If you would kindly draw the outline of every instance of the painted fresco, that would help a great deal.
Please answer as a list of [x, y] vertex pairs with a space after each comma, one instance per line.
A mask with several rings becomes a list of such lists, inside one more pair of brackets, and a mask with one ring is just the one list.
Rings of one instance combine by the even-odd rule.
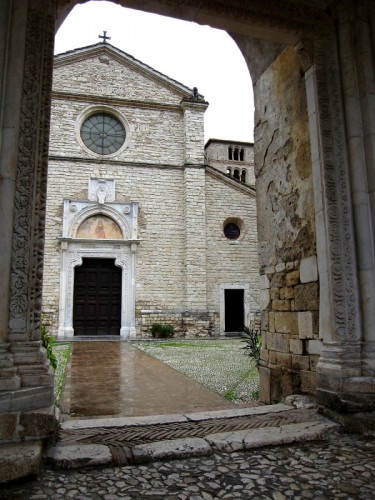
[[77, 232], [76, 238], [95, 239], [123, 239], [122, 233], [120, 228], [117, 223], [110, 218], [102, 215], [94, 215], [85, 220], [80, 226]]

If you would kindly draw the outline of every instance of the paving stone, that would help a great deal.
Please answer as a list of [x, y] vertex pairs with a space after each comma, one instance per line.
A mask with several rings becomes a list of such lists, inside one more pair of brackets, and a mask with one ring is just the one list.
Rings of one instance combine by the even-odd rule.
[[185, 414], [185, 417], [189, 420], [194, 421], [207, 420], [211, 418], [219, 419], [222, 418], [229, 418], [243, 416], [262, 415], [260, 414], [276, 413], [290, 410], [290, 406], [282, 404], [275, 404], [273, 405], [268, 405], [245, 408], [223, 410], [203, 412], [199, 412], [190, 414]]
[[189, 419], [182, 415], [171, 414], [169, 415], [158, 415], [134, 417], [110, 418], [89, 419], [69, 420], [61, 424], [61, 428], [64, 430], [71, 430], [86, 429], [100, 427], [116, 427], [135, 426], [150, 425], [168, 423], [174, 423], [185, 422]]
[[136, 463], [143, 463], [155, 460], [175, 458], [186, 458], [196, 456], [208, 455], [212, 453], [212, 450], [209, 444], [204, 439], [198, 438], [184, 438], [186, 439], [181, 439], [161, 441], [142, 445], [135, 446], [133, 449], [133, 455]]
[[86, 445], [72, 445], [58, 446], [51, 449], [50, 450], [47, 456], [47, 460], [54, 466], [58, 468], [74, 469], [88, 466], [107, 465], [112, 463], [112, 456], [108, 447], [103, 445], [95, 444], [88, 444]]

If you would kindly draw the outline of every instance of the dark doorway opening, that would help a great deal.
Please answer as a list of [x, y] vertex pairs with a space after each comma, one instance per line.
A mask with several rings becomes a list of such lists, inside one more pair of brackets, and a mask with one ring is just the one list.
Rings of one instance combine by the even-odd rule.
[[119, 335], [121, 326], [121, 290], [122, 272], [121, 268], [115, 266], [114, 259], [106, 259], [84, 258], [81, 266], [75, 268], [73, 322], [74, 334], [79, 336], [86, 335], [92, 336], [99, 335]]
[[239, 332], [243, 331], [244, 323], [244, 289], [225, 289], [225, 333]]

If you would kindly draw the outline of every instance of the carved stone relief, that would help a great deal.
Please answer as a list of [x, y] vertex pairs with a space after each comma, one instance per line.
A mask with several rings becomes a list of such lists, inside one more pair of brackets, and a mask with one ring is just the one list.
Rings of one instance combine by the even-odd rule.
[[[25, 63], [18, 159], [13, 241], [9, 330], [9, 339], [32, 340], [39, 338], [42, 295], [42, 279], [44, 236], [44, 228], [48, 153], [50, 95], [51, 91], [53, 53], [54, 19], [49, 5], [43, 14], [36, 10], [29, 9], [28, 13]], [[42, 128], [38, 127], [41, 122]]]

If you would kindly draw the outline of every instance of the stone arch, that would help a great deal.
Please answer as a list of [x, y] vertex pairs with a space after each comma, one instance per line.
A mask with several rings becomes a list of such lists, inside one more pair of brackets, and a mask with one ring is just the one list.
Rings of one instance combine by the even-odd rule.
[[[270, 65], [281, 65], [278, 57], [285, 49], [292, 60], [291, 49], [295, 49], [301, 61], [300, 76], [306, 88], [308, 125], [314, 188], [309, 203], [314, 203], [317, 232], [317, 255], [320, 283], [318, 334], [324, 339], [317, 370], [316, 387], [306, 385], [300, 390], [315, 389], [320, 402], [340, 410], [355, 411], [375, 409], [374, 321], [375, 307], [374, 235], [375, 229], [373, 196], [369, 188], [373, 183], [374, 118], [371, 107], [374, 63], [374, 12], [372, 2], [315, 2], [310, 6], [306, 2], [228, 1], [121, 0], [122, 5], [209, 25], [230, 32], [245, 55], [255, 86]], [[0, 326], [1, 354], [7, 365], [7, 376], [1, 379], [1, 388], [13, 406], [8, 431], [10, 440], [37, 439], [46, 435], [48, 410], [53, 404], [53, 377], [47, 364], [39, 340], [42, 280], [43, 241], [50, 98], [56, 7], [60, 21], [78, 1], [46, 0], [14, 3], [6, 0], [0, 6], [4, 44], [0, 64], [3, 100], [1, 153], [0, 208], [2, 219], [0, 239], [2, 254], [0, 261]], [[271, 150], [277, 141], [279, 128], [258, 142], [268, 123], [259, 121], [255, 147], [258, 178], [277, 152], [282, 156], [283, 150]], [[262, 277], [262, 308], [268, 319], [271, 311], [270, 290], [275, 282], [274, 275], [288, 269], [289, 262], [280, 262], [274, 266], [264, 266]], [[273, 371], [264, 358], [261, 369], [263, 401], [280, 398], [278, 376], [282, 371], [281, 364]], [[312, 262], [303, 258], [295, 275], [288, 276], [289, 280], [302, 278], [308, 286], [315, 270]], [[278, 184], [276, 175], [268, 184], [266, 201], [276, 209]], [[289, 89], [278, 78], [280, 73], [276, 70], [270, 86], [285, 93]], [[286, 212], [296, 194], [292, 189], [286, 196], [282, 207]], [[279, 321], [277, 328], [281, 331], [299, 326], [295, 319], [288, 324]], [[272, 340], [271, 327], [263, 322], [262, 327], [267, 342]], [[27, 373], [18, 368], [26, 358], [29, 362]], [[28, 428], [44, 430], [30, 435], [21, 434]], [[294, 341], [311, 340], [300, 337], [299, 330]], [[309, 342], [313, 357], [319, 354]], [[22, 415], [24, 426], [17, 426]], [[312, 334], [306, 327], [302, 334]], [[291, 344], [284, 348], [290, 354]]]

